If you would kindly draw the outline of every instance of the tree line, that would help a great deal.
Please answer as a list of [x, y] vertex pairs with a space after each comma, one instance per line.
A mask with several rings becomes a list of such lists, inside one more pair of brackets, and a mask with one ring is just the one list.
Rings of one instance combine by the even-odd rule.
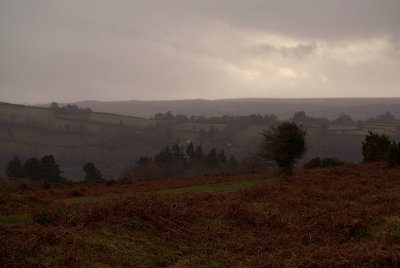
[[191, 176], [198, 176], [207, 174], [228, 173], [234, 173], [238, 171], [239, 165], [234, 155], [228, 157], [223, 150], [219, 151], [215, 148], [213, 148], [206, 153], [203, 149], [202, 145], [195, 146], [192, 141], [186, 145], [181, 145], [178, 141], [171, 146], [167, 146], [152, 157], [143, 156], [138, 159], [133, 166], [128, 167], [122, 172], [121, 177], [123, 179], [153, 179], [170, 177]]
[[[179, 123], [189, 122], [198, 123], [230, 124], [235, 123], [244, 123], [260, 125], [262, 124], [269, 125], [276, 125], [279, 121], [278, 117], [273, 114], [267, 114], [263, 115], [259, 114], [254, 114], [239, 116], [228, 115], [207, 117], [202, 115], [198, 116], [193, 115], [189, 116], [178, 114], [174, 115], [169, 111], [165, 113], [158, 113], [153, 116], [155, 120]], [[345, 114], [343, 114], [332, 120], [324, 117], [308, 117], [304, 111], [299, 111], [294, 113], [292, 117], [288, 120], [304, 126], [322, 126], [330, 124], [340, 124], [367, 123], [392, 122], [397, 120], [390, 112], [386, 111], [385, 113], [363, 120], [357, 121], [350, 116]]]
[[[138, 159], [133, 166], [128, 167], [121, 173], [121, 179], [152, 179], [187, 176], [196, 176], [209, 174], [234, 173], [240, 171], [240, 165], [233, 154], [228, 158], [223, 150], [219, 151], [214, 147], [205, 153], [201, 144], [196, 146], [191, 142], [185, 146], [176, 141], [172, 146], [167, 146], [152, 157], [143, 156]], [[295, 164], [302, 158], [307, 149], [305, 141], [306, 132], [304, 128], [294, 122], [283, 122], [262, 133], [263, 141], [258, 154], [259, 158], [270, 164], [278, 166], [281, 171], [288, 175], [292, 175]], [[46, 155], [39, 159], [34, 157], [27, 159], [24, 165], [17, 156], [7, 164], [6, 174], [10, 179], [23, 178], [29, 178], [33, 180], [43, 180], [47, 182], [61, 182], [65, 179], [61, 176], [62, 172], [53, 155]], [[371, 162], [386, 161], [389, 167], [400, 166], [400, 142], [391, 139], [385, 134], [381, 134], [370, 131], [362, 143], [362, 151], [364, 162]], [[333, 158], [318, 158], [313, 159], [304, 165], [305, 168], [324, 167], [343, 165], [343, 162]], [[101, 171], [91, 162], [84, 164], [85, 181], [102, 181]]]
[[57, 116], [89, 116], [92, 112], [93, 111], [89, 108], [81, 108], [78, 106], [74, 104], [69, 104], [62, 107], [57, 103], [56, 102], [52, 102], [50, 105], [50, 110]]
[[228, 115], [208, 117], [202, 115], [198, 116], [193, 115], [189, 116], [184, 115], [180, 114], [175, 115], [168, 111], [169, 112], [163, 113], [159, 113], [155, 114], [153, 118], [160, 121], [167, 121], [179, 123], [189, 122], [196, 123], [202, 123], [225, 124], [240, 123], [259, 124], [263, 124], [270, 125], [278, 123], [278, 116], [271, 114], [272, 115], [265, 114], [267, 115], [254, 114], [239, 116], [234, 116]]
[[[60, 167], [57, 163], [54, 156], [50, 154], [51, 155], [46, 155], [40, 158], [33, 157], [29, 158], [23, 163], [17, 155], [7, 164], [5, 171], [6, 175], [9, 179], [17, 179], [28, 178], [34, 181], [44, 181], [48, 183], [61, 183], [67, 180], [61, 176], [63, 172]], [[83, 170], [85, 173], [85, 181], [89, 181], [93, 182], [102, 180], [102, 175], [100, 170], [95, 167], [94, 163], [88, 162], [83, 166]]]

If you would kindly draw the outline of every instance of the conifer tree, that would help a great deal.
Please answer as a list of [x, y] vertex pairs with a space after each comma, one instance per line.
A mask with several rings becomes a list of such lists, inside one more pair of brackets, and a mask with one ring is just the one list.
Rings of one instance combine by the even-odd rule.
[[227, 159], [224, 151], [223, 149], [220, 153], [219, 152], [217, 156], [218, 162], [219, 164], [224, 166], [225, 165], [227, 164]]
[[237, 161], [234, 155], [231, 155], [230, 159], [229, 157], [228, 166], [229, 170], [233, 170], [233, 171], [237, 170], [239, 166]]
[[212, 148], [205, 158], [205, 162], [208, 166], [213, 167], [219, 166], [218, 165], [218, 159], [217, 152], [215, 148]]
[[10, 179], [14, 179], [26, 177], [25, 176], [24, 168], [19, 158], [17, 156], [7, 164], [5, 172], [8, 178]]
[[194, 150], [194, 146], [192, 142], [190, 142], [186, 149], [186, 154], [190, 160], [192, 160], [194, 156], [195, 152]]
[[63, 173], [56, 162], [56, 161], [53, 155], [46, 155], [41, 158], [40, 162], [39, 173], [40, 179], [44, 180], [48, 182], [60, 182], [62, 179], [61, 174]]
[[97, 182], [102, 180], [102, 176], [101, 171], [91, 162], [87, 162], [83, 167], [83, 169], [85, 173], [85, 181], [90, 182]]
[[34, 157], [30, 157], [32, 158], [27, 159], [24, 165], [24, 169], [28, 177], [33, 180], [39, 180], [40, 178], [40, 169], [41, 165], [40, 160]]
[[204, 160], [205, 156], [201, 145], [200, 145], [196, 147], [196, 150], [195, 150], [193, 159], [198, 163], [202, 163]]

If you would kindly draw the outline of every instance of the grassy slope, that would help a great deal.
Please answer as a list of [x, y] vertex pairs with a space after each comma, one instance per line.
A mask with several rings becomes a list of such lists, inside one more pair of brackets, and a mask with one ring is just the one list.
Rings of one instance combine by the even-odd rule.
[[94, 125], [99, 124], [106, 124], [117, 125], [121, 121], [126, 125], [142, 126], [148, 124], [149, 120], [143, 118], [103, 113], [93, 113], [88, 117], [81, 118], [77, 117], [65, 117], [59, 118], [55, 117], [53, 113], [47, 108], [27, 106], [10, 104], [6, 103], [0, 103], [0, 118], [11, 119], [18, 121], [22, 121], [28, 118], [32, 118], [36, 119], [40, 122], [58, 122], [62, 123], [69, 122], [73, 122], [77, 123], [81, 122]]
[[[95, 202], [83, 202], [68, 204], [58, 203], [37, 208], [32, 220], [18, 224], [18, 217], [24, 219], [23, 212], [0, 227], [0, 262], [11, 265], [28, 266], [38, 265], [51, 266], [113, 267], [117, 266], [140, 267], [172, 266], [177, 267], [234, 267], [287, 266], [292, 267], [326, 266], [358, 266], [363, 267], [396, 266], [400, 257], [400, 169], [389, 170], [372, 164], [331, 169], [305, 171], [292, 178], [282, 178], [268, 184], [254, 185], [243, 190], [210, 195], [203, 193], [180, 195], [181, 191], [175, 192], [172, 188], [198, 189], [202, 183], [223, 185], [230, 178], [205, 178], [199, 181], [187, 180], [126, 185], [98, 186], [87, 190], [90, 194], [95, 192], [121, 194], [132, 191], [137, 191], [148, 194], [130, 196], [118, 199], [106, 199]], [[36, 190], [49, 199], [57, 198], [74, 189], [80, 191], [87, 186], [81, 185], [66, 189]], [[19, 192], [21, 201], [34, 202], [35, 191]], [[174, 195], [167, 195], [148, 191], [165, 191], [169, 187]], [[234, 178], [232, 183], [241, 185], [245, 178]], [[7, 198], [2, 204], [10, 205]], [[254, 175], [248, 175], [248, 179], [255, 179]], [[50, 221], [43, 221], [44, 214]], [[265, 175], [257, 177], [262, 181]]]
[[[121, 121], [125, 125], [131, 125], [140, 128], [154, 123], [156, 121], [148, 119], [111, 114], [101, 113], [92, 113], [88, 118], [57, 118], [51, 113], [49, 109], [37, 107], [30, 107], [19, 105], [0, 103], [0, 119], [12, 120], [18, 122], [23, 123], [29, 120], [34, 120], [41, 123], [51, 125], [61, 129], [67, 125], [74, 126], [83, 126], [90, 131], [95, 133], [103, 126], [116, 127]], [[4, 129], [0, 129], [0, 143], [22, 143], [36, 145], [65, 146], [81, 146], [89, 144], [92, 142], [90, 135], [63, 133], [59, 131], [46, 131], [26, 128], [16, 128], [11, 131]], [[380, 131], [392, 135], [397, 131], [397, 125], [390, 124], [366, 125], [361, 130], [354, 125], [333, 125], [329, 127], [329, 131], [336, 136], [347, 136], [349, 135], [362, 136], [366, 134], [368, 130]], [[223, 130], [226, 125], [220, 124], [183, 123], [176, 125], [176, 130], [184, 137], [191, 138], [195, 138], [200, 129], [208, 130], [212, 126], [216, 129]], [[245, 145], [251, 140], [258, 137], [260, 132], [267, 128], [264, 126], [251, 125], [243, 130], [233, 137], [233, 141], [239, 145]]]
[[[48, 153], [55, 154], [56, 156], [71, 157], [75, 156], [77, 161], [84, 162], [86, 158], [101, 161], [108, 158], [114, 159], [118, 162], [123, 155], [116, 152], [109, 152], [99, 144], [99, 138], [96, 134], [105, 129], [116, 129], [121, 121], [126, 126], [134, 126], [140, 129], [141, 128], [154, 123], [156, 121], [142, 118], [116, 115], [115, 114], [93, 113], [88, 117], [56, 117], [48, 108], [32, 107], [4, 103], [0, 103], [0, 120], [19, 123], [19, 126], [10, 128], [0, 128], [0, 151], [3, 151], [9, 157], [6, 159], [2, 159], [2, 170], [6, 160], [15, 155], [19, 155], [25, 157], [32, 155], [40, 155]], [[62, 167], [66, 172], [65, 174], [70, 179], [78, 179], [81, 175], [81, 165], [74, 166]], [[71, 130], [85, 128], [86, 132], [78, 133], [63, 131], [67, 128]], [[29, 123], [38, 124], [42, 124], [41, 128], [29, 127]], [[123, 167], [116, 167], [119, 171]], [[105, 172], [106, 177], [109, 174]]]

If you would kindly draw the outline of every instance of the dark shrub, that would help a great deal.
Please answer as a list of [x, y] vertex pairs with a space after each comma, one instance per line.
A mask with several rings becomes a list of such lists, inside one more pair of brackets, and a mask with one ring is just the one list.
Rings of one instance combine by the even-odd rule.
[[70, 198], [71, 197], [80, 197], [84, 195], [80, 192], [76, 190], [72, 191], [69, 193]]
[[387, 160], [388, 164], [390, 167], [394, 167], [400, 165], [400, 142], [398, 142], [392, 141], [387, 154]]
[[363, 157], [365, 162], [375, 162], [385, 160], [387, 157], [388, 152], [391, 144], [391, 142], [388, 136], [384, 134], [380, 134], [370, 131], [362, 143], [362, 151]]
[[33, 222], [46, 226], [49, 225], [54, 224], [62, 219], [64, 215], [59, 211], [61, 210], [44, 209], [39, 211], [38, 211], [33, 214], [32, 217]]
[[317, 167], [321, 168], [332, 167], [338, 166], [345, 165], [345, 163], [335, 158], [328, 158], [330, 157], [324, 158], [317, 157], [310, 160], [306, 163], [304, 164], [304, 168], [308, 169], [313, 168], [317, 168]]

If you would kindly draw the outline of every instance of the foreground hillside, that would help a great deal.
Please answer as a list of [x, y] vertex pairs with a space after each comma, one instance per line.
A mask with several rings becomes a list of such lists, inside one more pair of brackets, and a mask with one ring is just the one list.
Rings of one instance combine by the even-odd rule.
[[270, 173], [231, 177], [208, 177], [191, 180], [172, 180], [146, 183], [89, 185], [83, 184], [46, 189], [9, 190], [12, 185], [2, 184], [0, 228], [0, 264], [24, 267], [34, 266], [111, 267], [119, 266], [146, 267], [174, 266], [179, 267], [195, 266], [221, 267], [300, 266], [359, 266], [363, 267], [398, 266], [400, 259], [400, 169], [384, 169], [378, 165], [359, 165], [327, 169], [316, 169], [300, 172], [292, 178], [279, 177]]

